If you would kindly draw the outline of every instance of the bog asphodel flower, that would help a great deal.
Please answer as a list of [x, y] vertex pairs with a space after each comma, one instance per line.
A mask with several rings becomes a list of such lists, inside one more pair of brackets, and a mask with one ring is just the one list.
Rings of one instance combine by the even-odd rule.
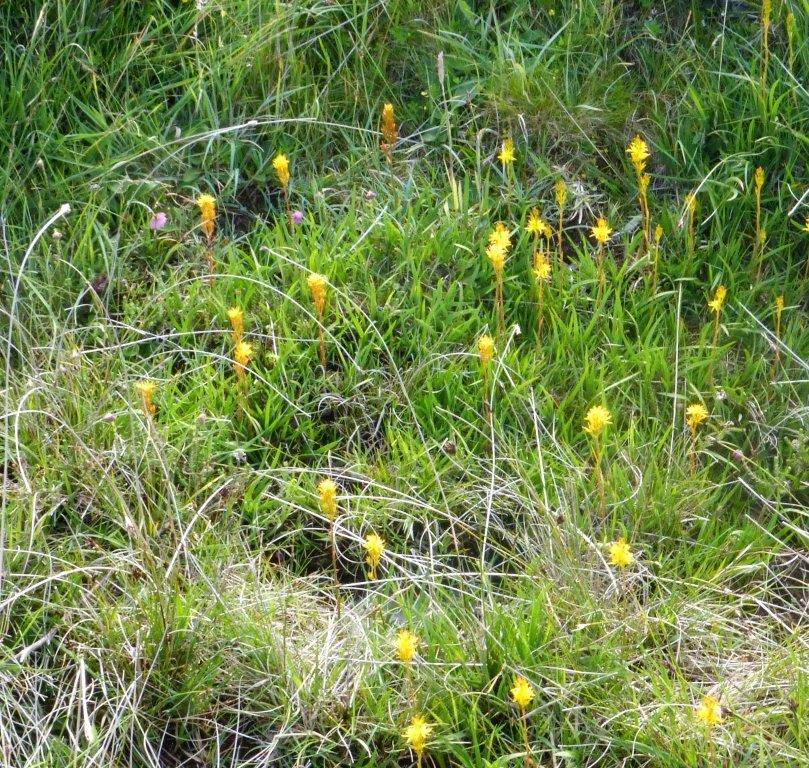
[[214, 197], [208, 194], [201, 194], [196, 201], [200, 211], [201, 221], [201, 228], [207, 239], [209, 244], [212, 241], [215, 230], [216, 208], [216, 201]]
[[232, 338], [235, 347], [237, 345], [242, 341], [244, 329], [244, 312], [239, 306], [234, 306], [229, 309], [227, 313], [232, 329]]
[[395, 645], [396, 656], [398, 660], [404, 663], [409, 663], [414, 659], [420, 643], [419, 637], [408, 629], [402, 629], [397, 633]]
[[427, 723], [426, 719], [420, 715], [416, 715], [411, 719], [411, 724], [406, 727], [404, 733], [404, 738], [407, 746], [415, 752], [420, 762], [421, 756], [425, 749], [434, 729], [432, 725]]
[[544, 237], [550, 239], [553, 233], [550, 227], [543, 217], [539, 213], [538, 209], [534, 208], [530, 212], [528, 221], [526, 225], [526, 231], [538, 238]]
[[557, 249], [557, 253], [560, 266], [562, 265], [563, 255], [563, 236], [564, 210], [568, 195], [568, 189], [564, 180], [560, 178], [555, 182], [555, 197], [558, 209]]
[[381, 148], [388, 158], [391, 149], [396, 143], [398, 139], [398, 132], [394, 114], [394, 109], [392, 103], [385, 103], [382, 110], [380, 130], [382, 137], [380, 144]]
[[522, 676], [517, 676], [510, 691], [511, 698], [521, 711], [524, 712], [535, 698], [535, 691], [531, 684]]
[[591, 236], [601, 245], [607, 244], [612, 235], [614, 230], [610, 228], [606, 219], [602, 217], [603, 218], [599, 218], [595, 226], [591, 227]]
[[516, 156], [515, 153], [515, 146], [513, 140], [510, 138], [506, 138], [503, 142], [500, 153], [498, 155], [498, 159], [505, 169], [507, 166], [514, 162]]
[[478, 339], [478, 351], [481, 364], [484, 371], [487, 370], [493, 358], [495, 351], [495, 345], [494, 340], [489, 334], [485, 334]]
[[328, 280], [323, 274], [313, 273], [307, 277], [307, 284], [310, 290], [314, 304], [318, 314], [322, 314], [325, 308], [327, 293]]
[[629, 545], [623, 537], [609, 544], [610, 565], [622, 569], [629, 567], [636, 561]]
[[272, 164], [282, 188], [286, 192], [291, 177], [290, 172], [290, 167], [288, 159], [286, 155], [282, 153], [278, 153], [273, 159]]
[[601, 435], [606, 427], [612, 424], [612, 419], [611, 412], [604, 406], [597, 405], [590, 408], [587, 412], [585, 419], [584, 431], [592, 437], [597, 438]]
[[318, 484], [317, 489], [319, 496], [319, 501], [321, 510], [326, 517], [332, 522], [337, 516], [338, 508], [337, 500], [338, 486], [331, 478], [325, 478]]
[[381, 563], [385, 550], [385, 541], [375, 533], [371, 533], [366, 536], [363, 546], [366, 552], [366, 557], [365, 561], [369, 568], [369, 579], [375, 579], [377, 575], [377, 570]]
[[488, 242], [490, 246], [494, 246], [500, 248], [507, 254], [511, 247], [511, 235], [509, 230], [503, 222], [497, 222], [489, 235]]
[[708, 302], [708, 306], [717, 316], [720, 314], [726, 299], [727, 294], [727, 290], [725, 286], [720, 284], [716, 289], [713, 299]]
[[645, 170], [646, 162], [650, 156], [649, 147], [643, 138], [638, 134], [632, 140], [628, 146], [626, 151], [638, 175], [640, 175]]
[[696, 429], [709, 418], [709, 413], [706, 407], [700, 403], [693, 403], [686, 408], [686, 423], [694, 435], [696, 434]]
[[552, 271], [551, 263], [547, 255], [544, 250], [537, 250], [534, 255], [533, 274], [535, 280], [538, 284], [546, 282], [550, 280]]
[[156, 407], [153, 402], [153, 397], [156, 390], [156, 385], [154, 381], [148, 380], [142, 380], [135, 383], [135, 388], [141, 399], [141, 404], [144, 414], [148, 416], [154, 415], [156, 411]]
[[702, 698], [700, 703], [695, 710], [695, 716], [706, 728], [710, 729], [722, 723], [723, 719], [722, 708], [718, 699], [711, 695], [707, 695]]
[[235, 346], [234, 354], [234, 358], [236, 365], [236, 371], [242, 375], [243, 375], [253, 356], [253, 347], [249, 342], [242, 341]]

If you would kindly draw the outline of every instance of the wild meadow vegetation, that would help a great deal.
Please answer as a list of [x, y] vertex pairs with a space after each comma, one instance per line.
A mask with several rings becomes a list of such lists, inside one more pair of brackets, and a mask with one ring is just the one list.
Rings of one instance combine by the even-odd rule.
[[684, 766], [809, 766], [809, 435], [809, 166], [809, 1], [418, 0], [24, 0], [0, 4], [0, 236], [3, 276], [3, 487], [0, 539], [0, 765], [18, 768], [347, 766]]

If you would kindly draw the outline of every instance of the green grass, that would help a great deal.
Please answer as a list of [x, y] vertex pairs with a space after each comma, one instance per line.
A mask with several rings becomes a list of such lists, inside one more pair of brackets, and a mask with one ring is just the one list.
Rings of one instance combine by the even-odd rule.
[[[441, 767], [525, 765], [523, 725], [508, 692], [518, 674], [537, 692], [525, 721], [535, 766], [808, 766], [807, 522], [809, 335], [806, 313], [809, 197], [809, 2], [774, 0], [766, 85], [762, 86], [760, 4], [573, 0], [499, 3], [332, 0], [110, 3], [42, 0], [0, 6], [0, 238], [3, 254], [3, 492], [0, 538], [0, 764], [32, 768], [207, 766], [391, 766], [416, 764], [401, 735], [415, 713], [435, 726], [422, 763]], [[564, 262], [544, 291], [541, 337], [525, 222], [534, 206], [555, 224], [554, 184], [562, 177], [570, 190], [564, 218]], [[484, 246], [498, 220], [514, 231], [505, 273], [505, 321], [484, 391], [476, 340], [497, 330], [493, 277]], [[649, 142], [651, 224], [663, 226], [658, 282], [642, 246], [635, 176], [624, 149], [637, 132]], [[602, 519], [584, 416], [593, 404], [607, 404], [614, 418], [603, 440], [606, 512]], [[328, 522], [318, 508], [317, 483], [328, 475], [341, 488], [335, 532], [342, 610], [337, 613]], [[246, 395], [238, 386], [227, 310], [244, 307], [246, 338], [254, 347]], [[318, 322], [305, 279], [315, 270], [330, 280], [324, 327], [328, 365], [318, 363]], [[219, 208], [211, 274], [195, 198], [215, 194]], [[600, 292], [591, 228], [600, 215], [618, 232], [607, 248], [605, 289]], [[389, 163], [380, 149], [379, 117], [384, 102], [393, 102], [400, 136]], [[767, 231], [760, 278], [756, 277], [754, 171], [763, 167], [762, 225]], [[394, 635], [403, 626], [421, 637], [420, 653], [408, 672], [394, 657]], [[369, 580], [362, 542], [373, 531], [388, 543], [378, 578]], [[694, 709], [706, 693], [720, 698], [725, 719], [708, 734]], [[695, 472], [684, 408], [696, 401], [711, 412], [698, 434]], [[627, 538], [637, 561], [624, 572], [610, 565], [608, 544]], [[720, 283], [729, 289], [716, 348], [708, 302]], [[290, 157], [292, 178], [287, 205], [271, 163], [278, 151]], [[134, 387], [143, 378], [157, 382], [154, 417], [145, 416]], [[698, 192], [694, 253], [687, 242], [687, 195]], [[510, 136], [518, 157], [505, 178], [496, 156]], [[780, 338], [774, 338], [777, 295], [785, 296]], [[166, 229], [148, 230], [155, 211], [167, 213]]]

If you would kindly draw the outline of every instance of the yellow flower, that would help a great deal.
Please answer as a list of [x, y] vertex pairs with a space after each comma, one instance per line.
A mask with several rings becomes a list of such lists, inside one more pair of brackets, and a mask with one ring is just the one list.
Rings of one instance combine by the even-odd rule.
[[380, 145], [383, 151], [388, 152], [398, 139], [398, 133], [394, 115], [394, 109], [392, 103], [385, 103], [382, 110], [382, 114], [380, 131], [383, 138]]
[[489, 237], [489, 245], [500, 247], [506, 254], [511, 247], [510, 233], [507, 227], [501, 222], [497, 222]]
[[532, 686], [525, 678], [518, 676], [515, 680], [513, 686], [510, 691], [511, 698], [523, 713], [535, 698], [535, 692]]
[[234, 306], [229, 309], [227, 314], [231, 324], [233, 332], [233, 337], [234, 345], [237, 345], [242, 339], [244, 328], [243, 320], [244, 316], [243, 310], [239, 306]]
[[686, 197], [686, 207], [691, 214], [695, 213], [697, 206], [697, 198], [695, 193], [689, 193]]
[[765, 172], [762, 166], [757, 167], [754, 175], [755, 185], [757, 193], [760, 193], [765, 181]]
[[586, 414], [584, 431], [594, 438], [598, 438], [606, 427], [612, 423], [610, 410], [602, 406], [592, 406]]
[[722, 708], [717, 698], [707, 694], [696, 708], [695, 713], [697, 719], [709, 729], [723, 722]]
[[551, 279], [551, 264], [545, 252], [541, 250], [535, 251], [534, 260], [533, 273], [534, 277], [537, 282], [545, 282]]
[[641, 173], [639, 180], [639, 187], [640, 191], [644, 196], [647, 192], [649, 187], [651, 176], [647, 173]]
[[332, 480], [328, 478], [323, 480], [318, 484], [317, 489], [319, 494], [320, 506], [321, 510], [328, 519], [332, 521], [336, 518], [338, 509], [337, 500], [338, 485]]
[[727, 294], [727, 288], [723, 285], [719, 285], [715, 292], [714, 298], [708, 302], [708, 307], [718, 315], [722, 310]]
[[156, 385], [154, 381], [148, 380], [143, 380], [135, 383], [135, 388], [141, 398], [142, 406], [143, 410], [146, 415], [153, 415], [156, 411], [156, 407], [153, 403], [153, 396], [156, 390]]
[[771, 0], [763, 0], [762, 5], [762, 26], [767, 30], [769, 29], [771, 21], [771, 11], [772, 9]]
[[216, 207], [216, 201], [214, 197], [208, 194], [202, 194], [197, 199], [197, 204], [200, 210], [201, 220], [201, 227], [203, 232], [208, 240], [212, 240], [215, 229]]
[[503, 141], [501, 152], [498, 154], [498, 158], [503, 165], [506, 166], [512, 163], [515, 159], [515, 152], [514, 143], [512, 139], [509, 138]]
[[327, 292], [327, 279], [323, 274], [313, 273], [307, 277], [307, 284], [310, 290], [314, 304], [318, 314], [322, 314], [325, 307]]
[[809, 217], [807, 217], [805, 221], [804, 225], [802, 228], [803, 231], [809, 233]]
[[367, 535], [363, 545], [366, 552], [366, 563], [369, 567], [370, 571], [369, 576], [372, 579], [376, 578], [376, 572], [382, 560], [383, 555], [385, 551], [385, 542], [379, 535], [371, 533]]
[[503, 274], [507, 252], [500, 244], [490, 244], [486, 250], [486, 254], [496, 274]]
[[275, 156], [272, 163], [278, 177], [280, 183], [283, 189], [286, 189], [289, 183], [290, 179], [289, 161], [285, 154], [280, 153]]
[[486, 334], [479, 338], [478, 343], [478, 351], [482, 367], [485, 371], [491, 362], [495, 352], [495, 346], [493, 338], [490, 335]]
[[605, 218], [599, 218], [596, 225], [591, 228], [591, 235], [598, 243], [602, 245], [608, 242], [614, 230], [610, 228]]
[[645, 168], [646, 162], [650, 156], [650, 152], [647, 143], [640, 135], [636, 135], [630, 143], [626, 151], [629, 155], [632, 163], [638, 174], [641, 174]]
[[709, 413], [705, 406], [700, 403], [695, 403], [688, 406], [686, 410], [686, 422], [690, 429], [695, 432], [696, 428], [708, 419]]
[[784, 310], [785, 302], [783, 295], [778, 295], [775, 300], [776, 311], [779, 317]]
[[543, 219], [538, 210], [535, 207], [530, 213], [526, 227], [526, 231], [539, 237], [543, 236], [548, 237], [552, 236], [552, 231], [547, 222]]
[[419, 756], [422, 754], [435, 727], [426, 722], [425, 718], [417, 715], [412, 718], [411, 724], [407, 726], [404, 732], [404, 738], [408, 746]]
[[555, 184], [555, 197], [557, 204], [560, 208], [564, 207], [567, 200], [568, 191], [566, 183], [563, 179], [559, 179]]
[[253, 348], [251, 344], [242, 341], [235, 346], [234, 358], [237, 365], [237, 370], [242, 370], [248, 366], [253, 354]]
[[628, 567], [634, 563], [635, 559], [629, 545], [624, 538], [620, 538], [616, 541], [609, 544], [610, 564], [621, 569]]
[[403, 629], [397, 633], [396, 644], [396, 656], [401, 662], [408, 663], [412, 661], [417, 651], [420, 641], [419, 637], [407, 629]]
[[659, 223], [655, 228], [654, 235], [655, 242], [658, 246], [662, 238], [664, 232], [662, 227]]

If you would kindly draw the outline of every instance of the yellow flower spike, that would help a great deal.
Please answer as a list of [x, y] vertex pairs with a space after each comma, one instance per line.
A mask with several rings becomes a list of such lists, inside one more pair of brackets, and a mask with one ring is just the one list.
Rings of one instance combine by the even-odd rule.
[[311, 273], [307, 279], [307, 284], [310, 290], [315, 307], [318, 315], [319, 353], [321, 364], [325, 369], [326, 366], [326, 357], [325, 338], [323, 325], [324, 313], [326, 304], [328, 280], [325, 276], [317, 273]]
[[531, 684], [522, 676], [517, 676], [511, 689], [510, 694], [513, 702], [517, 705], [520, 710], [524, 713], [535, 697], [535, 691]]
[[566, 183], [563, 179], [558, 179], [555, 184], [555, 197], [558, 207], [564, 207], [567, 201], [568, 191]]
[[549, 281], [552, 273], [552, 267], [546, 253], [542, 250], [536, 251], [534, 256], [533, 275], [536, 282], [541, 283]]
[[568, 197], [568, 189], [564, 180], [560, 178], [555, 182], [555, 197], [558, 209], [557, 249], [557, 253], [560, 267], [562, 266], [563, 258], [563, 236], [564, 214], [565, 205]]
[[632, 565], [635, 561], [635, 557], [629, 545], [623, 537], [609, 544], [610, 565], [620, 569], [624, 569]]
[[533, 234], [536, 238], [545, 237], [550, 238], [552, 234], [552, 230], [546, 221], [542, 217], [537, 209], [535, 208], [530, 212], [528, 221], [526, 225], [526, 230], [529, 234]]
[[486, 334], [479, 338], [478, 343], [478, 351], [481, 364], [484, 371], [487, 371], [495, 352], [495, 344], [493, 339], [490, 335]]
[[587, 412], [583, 429], [587, 434], [594, 438], [600, 437], [606, 427], [612, 424], [612, 417], [611, 413], [606, 407], [600, 406], [593, 406]]
[[396, 658], [403, 663], [411, 663], [417, 652], [420, 640], [416, 634], [406, 629], [398, 631], [396, 639], [395, 646]]
[[244, 329], [244, 312], [239, 306], [234, 306], [229, 309], [227, 313], [232, 329], [232, 335], [234, 346], [236, 346], [242, 341]]
[[237, 373], [241, 376], [245, 375], [245, 370], [251, 361], [253, 354], [253, 346], [247, 342], [242, 341], [235, 346], [234, 357]]
[[215, 230], [216, 208], [216, 201], [214, 197], [208, 194], [201, 194], [196, 201], [200, 211], [201, 221], [201, 228], [207, 239], [209, 245], [212, 242]]
[[659, 223], [655, 228], [654, 235], [655, 242], [658, 246], [660, 244], [664, 231], [661, 225]]
[[366, 552], [366, 557], [365, 561], [369, 568], [369, 578], [374, 580], [377, 576], [377, 570], [381, 564], [385, 549], [385, 542], [381, 537], [374, 533], [367, 535], [363, 546]]
[[320, 509], [327, 518], [332, 521], [337, 517], [338, 509], [337, 499], [338, 487], [336, 483], [330, 478], [325, 478], [318, 484], [317, 489], [319, 496]]
[[688, 406], [686, 410], [686, 423], [694, 435], [696, 434], [696, 429], [709, 418], [709, 413], [706, 407], [700, 403], [695, 403]]
[[156, 411], [156, 407], [153, 402], [153, 397], [156, 390], [156, 385], [154, 381], [148, 380], [142, 380], [135, 383], [135, 388], [141, 399], [141, 403], [143, 411], [146, 416], [150, 416], [154, 415]]
[[273, 159], [272, 164], [282, 188], [286, 194], [289, 183], [291, 177], [289, 161], [286, 155], [282, 153], [278, 153]]
[[591, 235], [601, 246], [607, 243], [611, 237], [614, 231], [608, 224], [606, 220], [603, 217], [598, 219], [597, 224], [591, 228]]
[[404, 731], [404, 739], [407, 745], [416, 754], [420, 765], [422, 755], [434, 730], [434, 726], [427, 723], [426, 719], [420, 715], [416, 715], [411, 719], [411, 724], [406, 727]]
[[[785, 305], [784, 295], [778, 295], [775, 300], [775, 333], [776, 341], [780, 343], [781, 333], [781, 327], [782, 315]], [[774, 375], [777, 370], [777, 366], [780, 360], [780, 345], [776, 343], [775, 348]]]
[[708, 302], [708, 307], [718, 316], [720, 314], [726, 299], [727, 294], [727, 290], [725, 286], [720, 284], [715, 291], [714, 298]]
[[718, 699], [711, 695], [707, 695], [702, 698], [700, 703], [695, 709], [695, 717], [709, 730], [723, 722], [723, 717], [722, 708]]
[[601, 465], [603, 448], [601, 441], [601, 437], [606, 427], [612, 424], [612, 417], [610, 412], [605, 406], [593, 406], [587, 412], [583, 429], [593, 440], [593, 456], [594, 470], [599, 498], [599, 509], [602, 520], [604, 518], [606, 509], [605, 502], [605, 484]]
[[514, 162], [516, 156], [515, 151], [515, 146], [513, 141], [510, 137], [504, 140], [501, 151], [498, 155], [498, 160], [502, 163], [505, 172], [506, 167]]
[[648, 145], [640, 135], [636, 135], [627, 147], [626, 152], [629, 156], [634, 168], [639, 175], [645, 170], [646, 162], [651, 155]]
[[490, 246], [495, 246], [502, 249], [507, 254], [511, 247], [511, 235], [509, 230], [503, 222], [497, 222], [489, 235], [488, 242]]
[[766, 88], [768, 64], [769, 60], [769, 33], [771, 25], [771, 19], [772, 5], [771, 0], [762, 0], [761, 22], [762, 28], [762, 52], [761, 75], [761, 81], [762, 91]]
[[754, 178], [754, 182], [756, 190], [761, 191], [765, 182], [765, 173], [763, 167], [759, 166], [755, 169]]
[[496, 244], [490, 244], [486, 250], [486, 255], [491, 264], [496, 275], [502, 275], [504, 271], [504, 267], [507, 253], [505, 249], [501, 246]]
[[390, 161], [390, 151], [398, 140], [398, 132], [394, 114], [394, 109], [392, 103], [385, 103], [382, 110], [380, 130], [382, 137], [380, 147]]

